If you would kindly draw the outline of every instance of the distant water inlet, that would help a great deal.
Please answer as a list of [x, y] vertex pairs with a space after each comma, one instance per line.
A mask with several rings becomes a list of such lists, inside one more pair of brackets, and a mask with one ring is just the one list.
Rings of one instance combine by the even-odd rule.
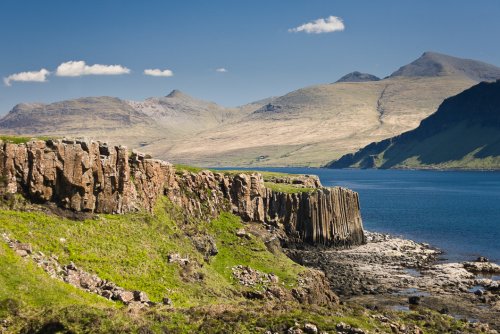
[[305, 174], [317, 174], [324, 186], [340, 186], [347, 187], [359, 193], [361, 209], [364, 227], [368, 230], [399, 235], [421, 242], [426, 242], [443, 250], [445, 259], [451, 261], [472, 260], [481, 255], [488, 257], [491, 261], [500, 262], [500, 172], [426, 171], [402, 170], [342, 170], [299, 168], [264, 168], [260, 170]]

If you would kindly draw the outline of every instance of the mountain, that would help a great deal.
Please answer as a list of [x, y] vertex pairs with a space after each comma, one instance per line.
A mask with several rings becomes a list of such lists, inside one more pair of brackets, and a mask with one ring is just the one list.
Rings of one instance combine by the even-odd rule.
[[378, 81], [381, 79], [376, 76], [371, 74], [358, 72], [359, 71], [355, 71], [350, 73], [349, 73], [342, 77], [338, 80], [335, 82], [359, 82], [374, 81]]
[[427, 77], [453, 75], [461, 75], [475, 81], [493, 81], [500, 78], [500, 68], [486, 63], [475, 60], [457, 58], [451, 56], [433, 52], [425, 52], [422, 56], [413, 62], [407, 65], [402, 67], [393, 73], [390, 77]]
[[500, 68], [480, 62], [426, 52], [418, 59], [381, 80], [365, 81], [374, 78], [369, 75], [355, 72], [334, 83], [305, 87], [281, 96], [265, 99], [236, 108], [227, 108], [211, 102], [199, 100], [176, 90], [164, 97], [154, 97], [141, 101], [127, 101], [114, 98], [86, 98], [45, 105], [18, 105], [0, 121], [0, 133], [36, 136], [84, 136], [127, 145], [158, 157], [179, 163], [207, 166], [321, 166], [336, 158], [365, 146], [416, 128], [422, 120], [434, 112], [445, 98], [455, 95], [485, 79], [500, 78]]
[[85, 136], [109, 140], [123, 141], [128, 144], [141, 142], [150, 138], [161, 135], [161, 130], [152, 118], [135, 109], [128, 102], [112, 97], [88, 97], [48, 104], [37, 103], [33, 104], [18, 104], [4, 117], [0, 121], [0, 131], [5, 134], [18, 134], [34, 136], [46, 135], [53, 136]]
[[153, 97], [140, 102], [134, 101], [127, 101], [133, 109], [145, 114], [171, 133], [182, 134], [191, 134], [223, 124], [240, 116], [238, 108], [225, 108], [215, 103], [197, 99], [190, 96], [178, 90], [174, 90], [165, 97]]
[[500, 79], [493, 83], [483, 82], [453, 97], [447, 99], [443, 102], [435, 113], [423, 120], [416, 129], [382, 141], [368, 145], [354, 154], [348, 154], [330, 164], [326, 167], [335, 168], [357, 167], [364, 168], [451, 168], [482, 169], [500, 169]]
[[[19, 134], [33, 136], [59, 136], [89, 137], [116, 143], [123, 143], [132, 147], [143, 146], [160, 139], [176, 140], [216, 126], [230, 120], [238, 118], [240, 112], [244, 114], [248, 108], [226, 108], [211, 102], [196, 99], [178, 90], [174, 90], [166, 96], [149, 98], [143, 101], [129, 101], [111, 97], [90, 97], [47, 104], [18, 104], [4, 117], [0, 121], [0, 132], [7, 134]], [[261, 105], [251, 107], [252, 110]]]
[[[416, 76], [416, 72], [403, 70], [379, 81], [353, 82], [339, 82], [303, 88], [273, 99], [260, 108], [236, 121], [199, 133], [195, 138], [170, 145], [167, 140], [160, 140], [144, 148], [156, 155], [191, 164], [215, 166], [233, 165], [248, 166], [288, 166], [292, 165], [317, 166], [326, 164], [329, 160], [334, 159], [365, 146], [370, 143], [388, 138], [417, 127], [421, 120], [433, 113], [446, 97], [453, 96], [479, 82], [472, 78], [500, 76], [500, 69], [492, 65], [483, 66], [485, 63], [463, 60], [462, 71], [454, 70], [441, 71], [439, 76], [432, 72], [420, 72], [421, 76]], [[413, 63], [422, 64], [438, 64], [443, 68], [453, 68], [452, 61], [459, 62], [457, 58], [426, 52]]]

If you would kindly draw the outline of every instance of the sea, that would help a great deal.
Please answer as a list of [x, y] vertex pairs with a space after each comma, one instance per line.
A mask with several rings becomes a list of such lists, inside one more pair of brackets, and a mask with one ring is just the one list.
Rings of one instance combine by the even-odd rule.
[[500, 172], [476, 171], [382, 170], [370, 170], [347, 169], [340, 170], [316, 168], [252, 168], [252, 170], [272, 171], [299, 174], [317, 174], [324, 186], [343, 186], [359, 192], [362, 218], [366, 230], [391, 234], [427, 243], [444, 251], [442, 261], [469, 261], [484, 256], [495, 262], [500, 264]]

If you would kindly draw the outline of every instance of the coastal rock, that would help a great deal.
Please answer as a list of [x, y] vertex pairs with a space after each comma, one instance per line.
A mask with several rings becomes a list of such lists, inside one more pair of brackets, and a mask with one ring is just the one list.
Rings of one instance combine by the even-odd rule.
[[[299, 188], [305, 187], [312, 190], [293, 193], [275, 191], [266, 187], [261, 173], [239, 173], [235, 175], [214, 172], [206, 170], [196, 173], [185, 171], [176, 172], [174, 166], [167, 162], [150, 158], [136, 151], [129, 155], [125, 146], [109, 146], [105, 143], [86, 140], [61, 139], [46, 141], [36, 140], [21, 144], [0, 141], [0, 173], [3, 181], [0, 187], [0, 193], [20, 193], [37, 203], [53, 203], [59, 207], [77, 212], [104, 213], [125, 213], [142, 209], [152, 212], [159, 198], [166, 195], [171, 202], [179, 206], [186, 217], [195, 217], [209, 221], [224, 211], [231, 211], [247, 222], [258, 222], [280, 228], [282, 239], [289, 244], [307, 244], [341, 247], [361, 244], [365, 241], [357, 193], [341, 187], [324, 188], [315, 176], [286, 176], [274, 177], [274, 182], [292, 184]], [[200, 240], [199, 244], [207, 258], [217, 253], [216, 245]]]
[[500, 265], [493, 263], [485, 261], [481, 261], [481, 262], [477, 261], [479, 262], [464, 262], [463, 264], [464, 268], [471, 272], [476, 273], [493, 273], [497, 274], [500, 273]]
[[[184, 172], [180, 175], [176, 174], [176, 180], [180, 187], [167, 191], [167, 196], [175, 203], [184, 208], [189, 214], [209, 219], [218, 215], [221, 211], [229, 210], [241, 217], [244, 221], [264, 223], [279, 228], [284, 232], [283, 238], [289, 245], [305, 243], [316, 245], [339, 247], [345, 247], [362, 244], [365, 240], [360, 211], [358, 193], [341, 187], [327, 188], [321, 187], [315, 188], [310, 192], [289, 193], [276, 191], [266, 188], [262, 175], [258, 173], [228, 175], [206, 171], [197, 173]], [[306, 181], [319, 185], [319, 181]], [[283, 183], [286, 178], [281, 179]]]

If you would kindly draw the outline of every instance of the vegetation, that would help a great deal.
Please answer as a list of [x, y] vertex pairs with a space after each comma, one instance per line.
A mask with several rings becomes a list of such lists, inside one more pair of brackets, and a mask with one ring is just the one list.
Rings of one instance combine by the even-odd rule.
[[[359, 306], [351, 305], [335, 306], [331, 308], [297, 304], [293, 302], [250, 300], [243, 297], [243, 292], [251, 288], [242, 286], [232, 278], [232, 266], [244, 265], [260, 271], [277, 275], [287, 289], [296, 287], [298, 276], [306, 269], [292, 261], [280, 252], [270, 252], [257, 232], [260, 226], [244, 225], [239, 218], [229, 213], [223, 213], [211, 222], [182, 219], [174, 205], [165, 198], [159, 203], [153, 215], [146, 213], [119, 215], [101, 215], [82, 221], [74, 221], [45, 213], [38, 207], [22, 202], [21, 198], [14, 197], [0, 209], [0, 234], [7, 233], [10, 238], [31, 244], [35, 252], [41, 251], [47, 255], [56, 255], [63, 265], [72, 261], [79, 267], [112, 281], [127, 289], [145, 291], [153, 301], [159, 302], [165, 295], [173, 299], [174, 307], [163, 306], [143, 309], [130, 309], [124, 305], [78, 289], [59, 280], [50, 277], [30, 259], [21, 257], [0, 240], [0, 332], [6, 324], [9, 333], [43, 332], [142, 333], [261, 333], [267, 330], [283, 332], [297, 323], [301, 326], [308, 322], [316, 324], [320, 330], [333, 332], [340, 321], [362, 329], [390, 332], [389, 325], [372, 316], [376, 313]], [[403, 315], [387, 311], [386, 315], [405, 323], [422, 325], [426, 319], [431, 319], [438, 329], [463, 328], [465, 324], [431, 312], [423, 318], [418, 311]], [[207, 260], [196, 248], [193, 241], [195, 236], [208, 236], [214, 237], [219, 253]], [[190, 259], [190, 265], [184, 267], [168, 261], [168, 255], [174, 253]], [[256, 233], [240, 238], [236, 232], [243, 228]], [[8, 205], [22, 210], [9, 210]], [[431, 328], [428, 333], [439, 333]]]
[[177, 172], [181, 173], [185, 171], [187, 172], [198, 173], [205, 169], [203, 168], [187, 165], [179, 164], [175, 164], [174, 167], [176, 171]]
[[270, 189], [274, 191], [288, 193], [314, 192], [315, 188], [311, 188], [298, 186], [293, 184], [285, 183], [281, 183], [265, 182], [265, 186]]
[[32, 140], [37, 140], [35, 139], [42, 140], [47, 140], [52, 138], [54, 137], [39, 137], [41, 136], [35, 137], [20, 136], [8, 135], [0, 135], [0, 140], [6, 142], [8, 142], [16, 144], [26, 143]]

